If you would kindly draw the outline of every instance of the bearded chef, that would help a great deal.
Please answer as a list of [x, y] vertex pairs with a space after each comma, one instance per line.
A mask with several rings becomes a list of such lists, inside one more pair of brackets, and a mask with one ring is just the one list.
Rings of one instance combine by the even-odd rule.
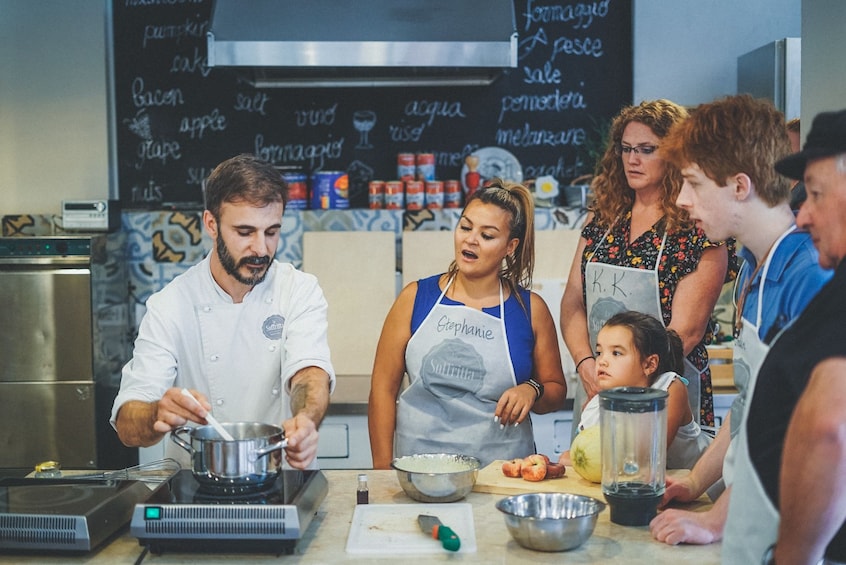
[[[240, 155], [217, 165], [205, 184], [204, 228], [215, 244], [206, 258], [150, 297], [136, 339], [133, 357], [123, 369], [120, 390], [114, 402], [111, 421], [123, 443], [130, 447], [154, 445], [175, 428], [191, 423], [205, 425], [207, 415], [212, 409], [217, 420], [226, 422], [253, 421], [282, 426], [287, 440], [286, 461], [292, 468], [314, 467], [318, 443], [318, 428], [326, 412], [335, 381], [327, 339], [327, 304], [315, 277], [274, 259], [279, 242], [282, 217], [287, 199], [287, 186], [273, 166], [248, 155]], [[185, 451], [167, 441], [166, 455], [188, 464]], [[181, 393], [187, 387], [198, 402]]]

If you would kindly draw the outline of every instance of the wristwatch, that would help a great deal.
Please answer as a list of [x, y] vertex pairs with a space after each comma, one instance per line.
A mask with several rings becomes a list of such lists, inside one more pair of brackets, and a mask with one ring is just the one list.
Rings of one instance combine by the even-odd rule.
[[524, 382], [524, 384], [527, 384], [534, 388], [536, 393], [536, 401], [542, 397], [544, 393], [544, 385], [532, 378], [531, 378]]

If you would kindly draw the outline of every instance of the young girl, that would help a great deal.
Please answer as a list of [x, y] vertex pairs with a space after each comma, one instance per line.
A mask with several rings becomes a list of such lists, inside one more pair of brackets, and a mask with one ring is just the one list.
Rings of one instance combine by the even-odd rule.
[[[691, 468], [711, 441], [711, 437], [703, 432], [694, 419], [689, 405], [686, 380], [678, 374], [683, 370], [683, 352], [681, 339], [675, 331], [667, 329], [654, 317], [636, 311], [624, 311], [611, 317], [598, 333], [596, 348], [596, 377], [600, 390], [626, 386], [639, 387], [650, 387], [667, 391], [669, 395], [667, 401], [667, 468]], [[595, 395], [585, 406], [579, 424], [579, 431], [599, 424], [599, 396]], [[560, 462], [570, 465], [569, 451], [561, 455]]]

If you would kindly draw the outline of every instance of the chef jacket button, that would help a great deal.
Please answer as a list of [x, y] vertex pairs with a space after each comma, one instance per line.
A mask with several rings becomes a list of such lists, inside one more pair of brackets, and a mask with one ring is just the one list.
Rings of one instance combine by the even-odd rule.
[[203, 311], [207, 313], [211, 311], [211, 307], [209, 306], [204, 306], [203, 309]]
[[271, 304], [273, 302], [273, 298], [271, 297], [267, 297], [265, 300], [266, 303]]
[[274, 396], [275, 396], [279, 394], [279, 389], [275, 388], [271, 391]]
[[213, 362], [215, 362], [219, 360], [219, 355], [212, 355], [211, 357], [210, 355], [210, 360]]
[[274, 351], [276, 350], [276, 346], [277, 345], [273, 344], [269, 346], [269, 351], [273, 352]]
[[224, 404], [224, 400], [223, 399], [219, 399], [216, 401], [216, 405], [221, 406]]

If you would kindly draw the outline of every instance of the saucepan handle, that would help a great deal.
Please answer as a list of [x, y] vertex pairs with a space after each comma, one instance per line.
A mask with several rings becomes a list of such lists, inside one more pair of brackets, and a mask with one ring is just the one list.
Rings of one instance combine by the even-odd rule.
[[273, 452], [281, 450], [287, 447], [287, 439], [284, 439], [279, 442], [274, 444], [271, 444], [262, 448], [256, 449], [253, 453], [253, 460], [256, 460]]
[[176, 444], [185, 450], [193, 456], [195, 453], [195, 451], [189, 442], [188, 442], [179, 435], [189, 433], [193, 428], [189, 426], [182, 426], [175, 429], [171, 432], [171, 440]]

